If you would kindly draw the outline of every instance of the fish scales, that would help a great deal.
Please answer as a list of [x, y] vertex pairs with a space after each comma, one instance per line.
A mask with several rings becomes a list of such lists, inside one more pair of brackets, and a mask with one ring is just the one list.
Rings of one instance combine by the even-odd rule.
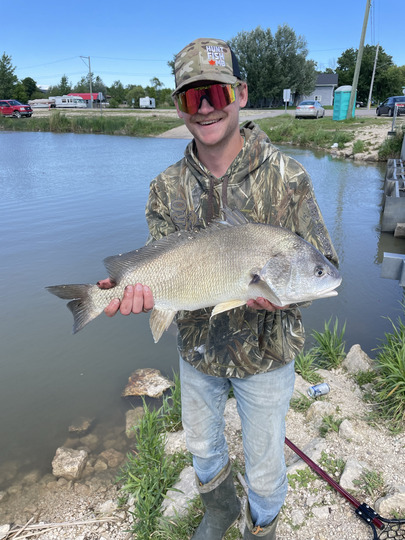
[[101, 289], [96, 285], [61, 285], [47, 288], [50, 292], [62, 298], [72, 300], [68, 305], [74, 316], [74, 333], [102, 312], [113, 298], [122, 299], [126, 285], [140, 283], [151, 288], [155, 302], [150, 321], [151, 329], [156, 342], [170, 324], [178, 310], [194, 310], [206, 307], [213, 307], [212, 316], [232, 308], [243, 305], [251, 298], [263, 297], [279, 306], [338, 294], [334, 289], [340, 284], [341, 278], [336, 268], [313, 246], [289, 230], [264, 224], [247, 223], [230, 225], [226, 223], [213, 225], [199, 232], [176, 232], [154, 243], [131, 252], [106, 258], [104, 262], [111, 278], [117, 285], [110, 289]]

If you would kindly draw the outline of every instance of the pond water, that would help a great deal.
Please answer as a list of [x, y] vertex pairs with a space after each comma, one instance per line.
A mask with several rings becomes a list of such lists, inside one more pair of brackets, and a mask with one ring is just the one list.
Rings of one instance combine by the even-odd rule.
[[[148, 327], [148, 316], [107, 318], [102, 316], [76, 335], [71, 334], [72, 317], [63, 303], [44, 290], [45, 286], [61, 283], [90, 283], [107, 276], [101, 261], [107, 256], [142, 246], [147, 236], [144, 208], [151, 179], [167, 166], [181, 158], [187, 141], [87, 135], [40, 133], [0, 133], [0, 246], [2, 277], [0, 282], [1, 314], [0, 337], [1, 348], [0, 365], [0, 465], [12, 460], [27, 469], [36, 468], [48, 473], [55, 451], [66, 439], [68, 426], [79, 416], [93, 416], [104, 432], [124, 424], [128, 404], [120, 396], [131, 372], [140, 367], [154, 367], [170, 377], [178, 365], [174, 333], [166, 333], [158, 344], [154, 344]], [[338, 160], [326, 154], [285, 147], [285, 151], [302, 162], [311, 175], [319, 203], [340, 258], [343, 280], [338, 297], [316, 301], [302, 312], [308, 335], [314, 329], [322, 331], [325, 322], [336, 315], [341, 323], [346, 322], [346, 350], [357, 342], [370, 355], [391, 326], [386, 317], [396, 320], [401, 313], [402, 289], [397, 282], [379, 278], [383, 251], [404, 252], [403, 242], [379, 231], [384, 167]]]

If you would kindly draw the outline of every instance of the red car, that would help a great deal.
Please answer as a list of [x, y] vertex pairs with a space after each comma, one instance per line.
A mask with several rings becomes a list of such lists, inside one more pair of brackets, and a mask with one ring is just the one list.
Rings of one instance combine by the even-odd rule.
[[18, 100], [0, 100], [0, 113], [4, 116], [10, 116], [18, 118], [24, 117], [32, 117], [33, 111], [30, 105], [21, 104]]

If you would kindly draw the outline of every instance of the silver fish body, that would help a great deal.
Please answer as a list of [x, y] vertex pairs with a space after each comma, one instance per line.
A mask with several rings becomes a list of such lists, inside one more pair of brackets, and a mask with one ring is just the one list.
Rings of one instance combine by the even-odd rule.
[[150, 320], [150, 326], [156, 343], [172, 321], [177, 311], [213, 307], [212, 316], [222, 312], [245, 304], [249, 299], [263, 297], [278, 306], [282, 306], [337, 295], [336, 289], [342, 281], [338, 270], [312, 245], [288, 229], [255, 223], [221, 223], [197, 232], [179, 231], [134, 251], [106, 258], [104, 262], [111, 278], [117, 285], [110, 289], [101, 289], [96, 285], [62, 285], [47, 287], [50, 292], [61, 298], [73, 300], [67, 304], [74, 316], [74, 334], [102, 312], [113, 298], [122, 299], [125, 287], [130, 284], [141, 283], [151, 288], [155, 303]]

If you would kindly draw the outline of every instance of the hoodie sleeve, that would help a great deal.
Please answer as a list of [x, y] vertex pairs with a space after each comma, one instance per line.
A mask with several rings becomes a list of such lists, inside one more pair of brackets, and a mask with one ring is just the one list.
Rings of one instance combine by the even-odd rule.
[[337, 266], [338, 264], [338, 258], [327, 229], [315, 195], [311, 179], [304, 167], [294, 159], [283, 154], [279, 153], [278, 158], [278, 169], [283, 187], [282, 191], [279, 195], [277, 207], [277, 216], [276, 220], [279, 224], [292, 230], [300, 236], [312, 244], [332, 262]]
[[147, 240], [147, 244], [171, 233], [175, 231], [175, 226], [171, 218], [167, 198], [166, 190], [162, 189], [161, 174], [151, 183], [145, 214], [149, 230], [149, 235]]

